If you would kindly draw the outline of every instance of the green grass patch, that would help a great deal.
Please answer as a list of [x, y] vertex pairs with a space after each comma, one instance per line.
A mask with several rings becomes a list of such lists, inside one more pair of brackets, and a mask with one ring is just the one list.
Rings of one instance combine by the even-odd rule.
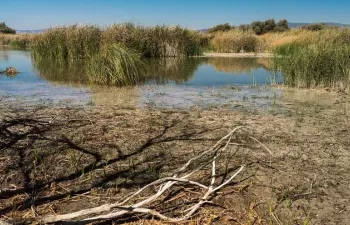
[[350, 30], [343, 29], [345, 30], [330, 30], [322, 31], [316, 36], [307, 40], [299, 41], [279, 46], [275, 50], [274, 69], [283, 73], [285, 82], [287, 85], [295, 87], [327, 87], [342, 90], [347, 90], [349, 85], [350, 63]]

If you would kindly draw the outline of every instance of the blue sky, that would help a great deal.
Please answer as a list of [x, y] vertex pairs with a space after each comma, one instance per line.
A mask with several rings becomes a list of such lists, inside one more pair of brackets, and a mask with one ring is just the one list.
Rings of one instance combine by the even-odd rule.
[[263, 20], [271, 18], [279, 19], [285, 18], [292, 22], [337, 22], [350, 24], [350, 0], [335, 0], [331, 1], [319, 0], [296, 0], [292, 1], [278, 0], [175, 0], [1, 0], [0, 7], [0, 21], [4, 21], [10, 26], [16, 29], [41, 29], [59, 25], [66, 25], [78, 23], [85, 23], [103, 25], [121, 22], [132, 22], [144, 25], [164, 24], [173, 25], [181, 25], [189, 28], [198, 29], [207, 28], [217, 24], [227, 22], [234, 25], [249, 23], [255, 20]]

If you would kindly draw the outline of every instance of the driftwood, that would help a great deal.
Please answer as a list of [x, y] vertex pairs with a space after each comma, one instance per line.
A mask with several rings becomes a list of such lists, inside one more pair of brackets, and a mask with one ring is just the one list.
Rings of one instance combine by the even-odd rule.
[[[214, 146], [191, 159], [170, 177], [162, 178], [155, 181], [143, 187], [123, 200], [123, 201], [112, 204], [107, 204], [92, 208], [87, 209], [72, 213], [60, 215], [51, 215], [38, 218], [41, 223], [53, 223], [62, 222], [86, 224], [91, 222], [117, 218], [127, 214], [147, 214], [169, 222], [180, 222], [190, 219], [204, 204], [211, 203], [210, 199], [214, 194], [227, 185], [232, 182], [234, 178], [244, 170], [245, 165], [241, 165], [230, 177], [219, 185], [216, 184], [217, 160], [222, 154], [229, 149], [229, 146], [235, 145], [240, 146], [241, 144], [231, 142], [233, 136], [238, 130], [242, 129], [242, 126], [238, 126], [217, 142]], [[174, 218], [166, 216], [155, 210], [148, 208], [151, 203], [153, 203], [175, 184], [178, 185], [184, 184], [197, 187], [203, 190], [203, 196], [195, 203], [187, 209], [183, 210], [183, 216]], [[211, 165], [211, 175], [210, 184], [206, 185], [189, 179], [196, 173], [201, 171]], [[128, 203], [136, 198], [139, 194], [152, 187], [158, 187], [158, 191], [154, 194], [141, 201], [132, 204]], [[248, 137], [258, 143], [272, 155], [272, 152], [264, 145], [256, 139], [250, 136]], [[206, 160], [198, 165], [193, 165], [196, 160], [203, 160], [205, 156], [211, 160]]]

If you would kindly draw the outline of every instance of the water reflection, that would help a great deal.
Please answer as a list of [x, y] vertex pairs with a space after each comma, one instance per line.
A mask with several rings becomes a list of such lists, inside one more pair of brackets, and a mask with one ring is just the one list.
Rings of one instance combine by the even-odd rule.
[[209, 58], [208, 61], [209, 64], [215, 67], [216, 70], [220, 72], [233, 73], [231, 74], [242, 73], [250, 73], [260, 68], [263, 68], [267, 70], [271, 60], [269, 59], [265, 59], [245, 58]]
[[144, 77], [144, 82], [154, 82], [158, 84], [163, 84], [171, 82], [178, 84], [184, 83], [189, 81], [193, 76], [198, 69], [200, 65], [204, 63], [207, 59], [195, 58], [159, 58], [155, 59], [148, 59], [146, 62], [146, 69], [147, 71]]
[[[205, 61], [204, 59], [184, 58], [159, 58], [155, 59], [151, 59], [145, 60], [145, 70], [138, 82], [139, 85], [149, 83], [164, 84], [174, 82], [177, 84], [183, 83], [189, 81], [201, 64]], [[86, 73], [84, 63], [67, 64], [46, 60], [33, 59], [34, 67], [40, 76], [41, 77], [50, 82], [65, 84], [75, 85], [90, 84], [89, 79]]]
[[279, 95], [269, 88], [270, 80], [270, 74], [266, 69], [268, 63], [259, 59], [201, 58], [170, 58], [150, 59], [145, 62], [146, 68], [142, 77], [136, 86], [122, 87], [111, 87], [91, 85], [83, 64], [64, 64], [46, 60], [33, 59], [28, 51], [0, 51], [1, 55], [8, 55], [8, 61], [0, 59], [0, 65], [13, 66], [20, 69], [21, 73], [14, 80], [0, 79], [0, 97], [7, 96], [9, 100], [14, 97], [32, 103], [39, 101], [49, 102], [54, 104], [63, 102], [71, 104], [100, 106], [145, 107], [149, 106], [162, 107], [173, 107], [180, 108], [197, 106], [201, 107], [225, 105], [239, 105], [238, 102], [250, 99], [259, 106], [269, 104], [265, 99], [271, 99]]
[[[253, 85], [255, 81], [252, 80], [253, 77], [260, 77], [261, 83], [271, 84], [271, 75], [268, 71], [271, 63], [270, 59], [252, 59], [246, 58], [244, 59], [234, 58], [157, 58], [155, 59], [149, 59], [145, 60], [145, 70], [138, 82], [138, 85], [147, 84], [186, 84], [186, 83], [195, 85], [200, 84], [210, 85], [223, 84], [238, 84]], [[70, 64], [66, 64], [45, 60], [34, 60], [34, 67], [40, 76], [47, 81], [62, 84], [68, 84], [78, 86], [85, 84], [90, 84], [89, 80], [82, 63]], [[236, 74], [243, 75], [243, 77], [236, 77], [224, 78], [220, 75], [228, 75]], [[208, 65], [216, 69], [213, 71], [207, 67], [204, 70], [200, 67]], [[210, 77], [209, 82], [202, 82], [208, 79], [203, 76], [208, 72], [211, 73], [206, 77]]]
[[84, 84], [88, 82], [88, 77], [87, 77], [83, 63], [67, 64], [60, 62], [49, 60], [38, 59], [32, 58], [34, 68], [39, 75], [39, 76], [48, 81], [58, 84], [69, 84], [74, 86], [78, 86]]

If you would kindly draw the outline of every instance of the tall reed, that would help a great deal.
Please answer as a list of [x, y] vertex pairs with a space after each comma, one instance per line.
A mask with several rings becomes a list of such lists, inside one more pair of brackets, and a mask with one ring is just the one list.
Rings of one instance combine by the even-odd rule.
[[139, 26], [129, 23], [123, 24], [115, 24], [107, 28], [103, 33], [103, 43], [120, 43], [131, 49], [133, 49], [142, 54], [142, 56], [149, 57], [165, 57], [188, 56], [200, 55], [201, 45], [203, 41], [201, 35], [197, 32], [179, 27], [179, 26], [172, 27], [166, 26], [159, 26], [145, 27]]
[[332, 29], [319, 31], [316, 35], [302, 41], [298, 40], [291, 43], [285, 44], [280, 46], [275, 49], [276, 56], [274, 60], [274, 64], [275, 70], [278, 70], [284, 73], [284, 79], [287, 85], [299, 87], [314, 87], [318, 86], [334, 88], [340, 90], [345, 90], [349, 88], [350, 66], [350, 30], [346, 29], [336, 30]]
[[213, 38], [211, 42], [216, 51], [226, 53], [252, 52], [256, 52], [258, 49], [259, 44], [259, 40], [257, 36], [251, 31], [244, 31], [237, 29], [236, 29], [226, 32], [220, 32], [216, 33], [214, 38]]
[[73, 25], [75, 26], [64, 27], [60, 27], [52, 28], [48, 30], [41, 34], [39, 34], [32, 48], [34, 56], [38, 58], [53, 59], [53, 60], [66, 61], [69, 63], [79, 60], [88, 58], [99, 53], [100, 46], [101, 42], [101, 31], [98, 27], [94, 26], [83, 26]]
[[141, 72], [143, 68], [143, 65], [138, 55], [124, 47], [119, 44], [112, 44], [114, 45], [109, 45], [103, 48], [99, 54], [92, 56], [86, 66], [87, 70], [88, 79], [92, 82], [97, 84], [118, 85], [132, 85], [137, 83], [140, 79]]
[[30, 47], [35, 40], [35, 38], [38, 36], [35, 34], [0, 34], [0, 46], [2, 45], [6, 46], [10, 46], [17, 49], [25, 49]]

